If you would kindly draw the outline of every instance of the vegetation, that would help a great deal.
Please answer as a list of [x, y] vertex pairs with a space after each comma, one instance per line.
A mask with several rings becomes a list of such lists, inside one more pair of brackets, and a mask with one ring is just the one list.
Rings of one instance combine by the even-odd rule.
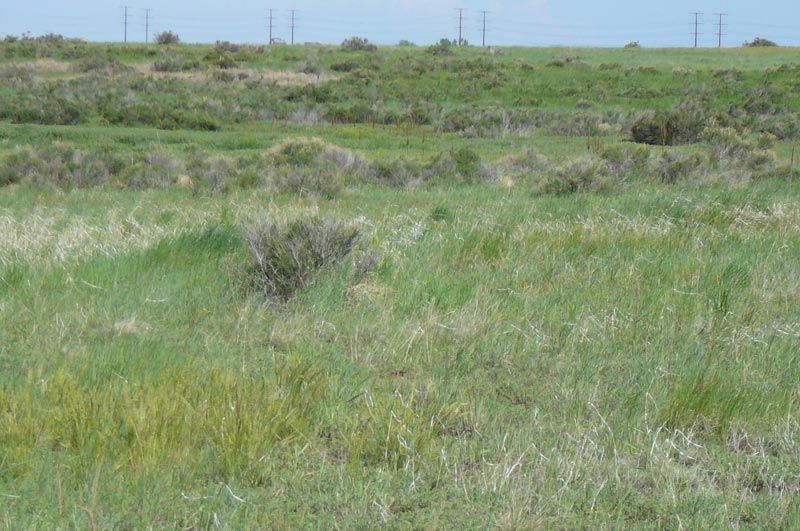
[[163, 31], [155, 35], [155, 42], [160, 45], [167, 45], [178, 44], [180, 43], [180, 39], [178, 35], [172, 31], [166, 30], [168, 31]]
[[746, 47], [777, 47], [778, 45], [774, 42], [768, 39], [760, 37], [756, 37], [753, 41], [746, 42], [744, 45]]
[[273, 527], [413, 528], [736, 527], [796, 528], [800, 523], [800, 412], [798, 408], [800, 325], [800, 111], [797, 52], [791, 49], [673, 50], [504, 49], [502, 53], [441, 43], [434, 48], [390, 47], [367, 53], [332, 47], [95, 45], [62, 38], [26, 36], [0, 43], [0, 517], [10, 528]]

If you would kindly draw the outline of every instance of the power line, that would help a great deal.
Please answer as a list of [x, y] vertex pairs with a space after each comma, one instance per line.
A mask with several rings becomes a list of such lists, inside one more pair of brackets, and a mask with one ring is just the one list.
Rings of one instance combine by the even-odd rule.
[[689, 14], [694, 15], [694, 49], [698, 48], [698, 40], [699, 32], [698, 34], [699, 25], [703, 25], [699, 21], [699, 17], [704, 13], [694, 12]]
[[149, 29], [150, 15], [151, 9], [147, 8], [144, 9], [145, 13], [145, 34], [146, 38], [145, 42], [149, 44]]
[[269, 37], [268, 44], [271, 45], [273, 44], [273, 9], [269, 8]]
[[124, 14], [124, 43], [127, 43], [128, 23], [128, 14], [129, 6], [123, 6]]
[[717, 34], [718, 38], [718, 48], [722, 48], [723, 27], [728, 24], [723, 24], [723, 17], [728, 15], [724, 13], [715, 13], [719, 17], [718, 22], [718, 30]]
[[488, 11], [483, 10], [485, 11], [481, 11], [482, 17], [482, 46], [486, 48], [486, 18], [488, 13], [491, 13]]
[[295, 39], [295, 17], [296, 11], [297, 10], [294, 9], [290, 10], [291, 16], [291, 44], [294, 45]]
[[464, 8], [458, 8], [458, 46], [462, 46], [463, 44], [462, 32], [463, 24], [463, 16]]

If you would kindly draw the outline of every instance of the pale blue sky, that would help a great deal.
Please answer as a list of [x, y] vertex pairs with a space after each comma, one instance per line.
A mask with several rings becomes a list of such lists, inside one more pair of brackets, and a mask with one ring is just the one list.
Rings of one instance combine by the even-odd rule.
[[[690, 46], [693, 41], [690, 11], [702, 11], [700, 46], [716, 46], [717, 19], [715, 13], [726, 12], [723, 45], [734, 46], [759, 35], [785, 45], [800, 46], [800, 0], [727, 0], [618, 1], [558, 0], [397, 0], [390, 2], [373, 2], [354, 0], [270, 0], [229, 2], [206, 0], [128, 0], [130, 16], [128, 32], [130, 41], [145, 41], [144, 8], [151, 8], [151, 32], [172, 28], [187, 42], [211, 42], [218, 40], [259, 43], [267, 42], [267, 9], [274, 8], [274, 36], [289, 39], [289, 9], [297, 9], [296, 42], [340, 43], [347, 36], [360, 35], [380, 44], [395, 44], [402, 38], [426, 45], [444, 36], [455, 38], [457, 34], [457, 7], [464, 7], [463, 36], [472, 43], [480, 43], [481, 10], [487, 10], [487, 42], [498, 45], [618, 46], [635, 39], [645, 46]], [[124, 0], [32, 0], [24, 2], [1, 0], [0, 5], [0, 35], [9, 34], [54, 32], [99, 41], [122, 41]]]

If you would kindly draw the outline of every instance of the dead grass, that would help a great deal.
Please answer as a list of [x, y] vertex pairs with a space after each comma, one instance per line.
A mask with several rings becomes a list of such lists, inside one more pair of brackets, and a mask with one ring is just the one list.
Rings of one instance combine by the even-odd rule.
[[[234, 83], [243, 83], [247, 81], [258, 81], [275, 84], [281, 86], [297, 86], [318, 85], [337, 80], [338, 76], [326, 73], [318, 74], [309, 74], [297, 72], [240, 68], [224, 70], [235, 79]], [[185, 72], [155, 72], [153, 68], [154, 63], [141, 63], [134, 66], [136, 72], [158, 79], [175, 79], [200, 83], [214, 81], [214, 70], [210, 69]], [[64, 63], [68, 68], [70, 64]]]

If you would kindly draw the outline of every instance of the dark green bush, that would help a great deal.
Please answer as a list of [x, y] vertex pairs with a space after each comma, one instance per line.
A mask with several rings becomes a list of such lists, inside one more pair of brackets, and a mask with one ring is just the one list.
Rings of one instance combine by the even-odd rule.
[[778, 47], [777, 43], [765, 38], [760, 37], [756, 37], [753, 41], [745, 42], [743, 46], [746, 47]]
[[341, 48], [346, 51], [354, 51], [373, 52], [377, 51], [377, 46], [369, 42], [366, 38], [356, 37], [352, 37], [343, 41]]
[[155, 35], [155, 42], [160, 45], [169, 45], [178, 44], [181, 42], [178, 35], [172, 31], [163, 31]]
[[348, 224], [338, 221], [326, 221], [316, 218], [306, 218], [285, 222], [266, 221], [249, 229], [246, 240], [253, 260], [250, 270], [252, 286], [269, 297], [282, 301], [288, 301], [296, 293], [311, 283], [320, 271], [339, 262], [351, 253], [357, 242], [359, 235], [358, 229]]

